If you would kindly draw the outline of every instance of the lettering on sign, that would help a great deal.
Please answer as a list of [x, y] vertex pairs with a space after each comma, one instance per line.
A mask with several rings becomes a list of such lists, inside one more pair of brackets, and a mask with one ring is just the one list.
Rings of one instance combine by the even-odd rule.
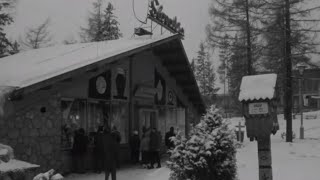
[[266, 114], [268, 113], [268, 103], [266, 102], [262, 102], [258, 103], [249, 103], [249, 114], [251, 115]]

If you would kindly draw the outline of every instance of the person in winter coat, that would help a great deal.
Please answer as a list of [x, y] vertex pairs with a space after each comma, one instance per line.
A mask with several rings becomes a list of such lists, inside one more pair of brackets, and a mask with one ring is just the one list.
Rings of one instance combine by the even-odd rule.
[[137, 163], [139, 162], [139, 158], [140, 144], [140, 139], [138, 133], [138, 131], [134, 131], [132, 136], [130, 138], [129, 142], [131, 153], [131, 159], [133, 163]]
[[165, 143], [168, 149], [170, 149], [174, 148], [174, 142], [169, 138], [177, 136], [176, 135], [174, 132], [174, 127], [170, 127], [170, 131], [166, 133], [165, 138]]
[[117, 152], [116, 150], [117, 154], [116, 153], [117, 160], [117, 168], [120, 168], [120, 152], [119, 154], [120, 150], [121, 135], [120, 133], [117, 129], [116, 126], [113, 126], [111, 133], [111, 136], [115, 139], [116, 143], [116, 148]]
[[143, 133], [140, 145], [141, 155], [142, 160], [142, 164], [143, 168], [147, 168], [150, 161], [149, 155], [150, 147], [150, 131], [148, 131], [146, 130], [144, 134]]
[[118, 150], [115, 148], [117, 148], [117, 144], [116, 140], [112, 135], [108, 126], [105, 127], [105, 132], [103, 138], [103, 148], [104, 156], [103, 156], [105, 167], [105, 180], [108, 180], [109, 178], [110, 173], [111, 175], [112, 180], [116, 180], [116, 174], [117, 162], [117, 158]]
[[84, 173], [85, 171], [85, 166], [84, 168], [85, 162], [85, 157], [87, 150], [87, 146], [89, 141], [87, 135], [86, 137], [85, 132], [83, 128], [78, 129], [80, 130], [75, 131], [74, 141], [72, 150], [74, 163], [74, 171], [78, 173]]
[[153, 128], [150, 134], [150, 164], [149, 168], [154, 168], [154, 164], [157, 163], [158, 166], [156, 167], [160, 168], [161, 167], [160, 160], [160, 156], [161, 138], [161, 134], [155, 129], [157, 128]]
[[104, 166], [103, 163], [103, 154], [104, 156], [103, 147], [103, 139], [104, 133], [103, 126], [99, 126], [97, 131], [94, 137], [94, 149], [95, 167], [95, 172], [100, 173], [102, 171], [103, 171]]

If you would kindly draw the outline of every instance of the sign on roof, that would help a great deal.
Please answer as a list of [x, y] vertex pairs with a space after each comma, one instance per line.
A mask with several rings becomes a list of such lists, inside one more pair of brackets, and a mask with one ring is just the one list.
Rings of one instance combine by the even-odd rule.
[[268, 99], [273, 99], [275, 95], [275, 91], [277, 76], [276, 74], [261, 74], [263, 75], [258, 75], [244, 76], [241, 83], [239, 97], [239, 101], [259, 100], [259, 99], [263, 100]]

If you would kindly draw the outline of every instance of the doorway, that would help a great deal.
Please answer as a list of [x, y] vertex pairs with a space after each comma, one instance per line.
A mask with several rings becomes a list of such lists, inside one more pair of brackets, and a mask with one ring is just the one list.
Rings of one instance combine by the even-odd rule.
[[139, 112], [139, 133], [141, 136], [143, 132], [143, 128], [150, 129], [154, 128], [158, 129], [159, 128], [158, 115], [158, 111], [154, 109], [140, 109]]

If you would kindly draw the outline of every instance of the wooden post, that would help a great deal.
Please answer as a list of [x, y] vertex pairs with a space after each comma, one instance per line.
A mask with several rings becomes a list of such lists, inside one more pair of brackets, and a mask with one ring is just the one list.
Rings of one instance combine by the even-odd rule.
[[272, 166], [271, 147], [271, 143], [270, 136], [266, 136], [268, 137], [259, 138], [257, 139], [258, 143], [258, 153], [259, 171], [259, 180], [271, 180], [273, 179], [272, 172]]
[[246, 126], [241, 125], [241, 124], [240, 120], [238, 126], [235, 127], [238, 127], [238, 134], [239, 140], [237, 140], [241, 142], [242, 137], [241, 132], [241, 128]]
[[129, 96], [128, 101], [129, 101], [128, 105], [129, 109], [129, 115], [128, 119], [129, 121], [128, 125], [129, 127], [129, 131], [128, 135], [130, 139], [130, 137], [131, 133], [134, 128], [136, 128], [136, 124], [134, 122], [134, 111], [133, 94], [133, 61], [134, 55], [133, 55], [129, 57]]
[[238, 132], [239, 136], [239, 140], [241, 143], [241, 122], [239, 120], [239, 126], [238, 124], [239, 128]]

